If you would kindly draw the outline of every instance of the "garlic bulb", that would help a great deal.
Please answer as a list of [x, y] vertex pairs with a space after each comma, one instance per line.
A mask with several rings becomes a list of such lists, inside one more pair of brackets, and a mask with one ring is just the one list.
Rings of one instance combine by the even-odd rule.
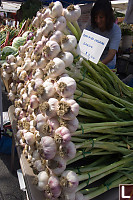
[[73, 35], [66, 35], [68, 36], [64, 36], [62, 39], [62, 42], [61, 47], [63, 51], [70, 51], [70, 52], [75, 48], [77, 44], [77, 40], [75, 36]]
[[66, 28], [66, 18], [63, 16], [61, 16], [57, 18], [54, 24], [54, 26], [55, 30], [62, 31]]
[[7, 63], [11, 64], [9, 63], [14, 62], [15, 64], [16, 58], [14, 55], [11, 54], [7, 56], [6, 59]]
[[37, 96], [35, 95], [31, 95], [30, 100], [30, 107], [34, 109], [36, 109], [39, 105], [39, 101]]
[[56, 41], [54, 42], [60, 43], [62, 39], [63, 35], [63, 33], [61, 31], [57, 30], [56, 30], [50, 38], [49, 40], [52, 41]]
[[38, 182], [37, 187], [40, 191], [44, 191], [46, 188], [47, 183], [48, 185], [48, 181], [49, 177], [46, 171], [42, 171], [38, 174], [37, 179], [38, 177]]
[[45, 100], [49, 99], [49, 98], [53, 97], [56, 91], [55, 92], [54, 84], [51, 78], [47, 79], [46, 81], [44, 81], [43, 85], [44, 89], [44, 93], [42, 95], [42, 99]]
[[55, 58], [48, 63], [46, 67], [47, 67], [48, 71], [47, 73], [49, 77], [53, 78], [57, 78], [56, 77], [61, 75], [61, 74], [65, 72], [65, 65], [64, 61], [63, 61], [59, 58], [57, 57]]
[[56, 81], [54, 85], [56, 90], [56, 91], [59, 95], [63, 97], [67, 97], [67, 98], [74, 94], [74, 93], [76, 89], [76, 82], [73, 78], [69, 77], [61, 77], [57, 82]]
[[59, 128], [55, 130], [54, 139], [57, 144], [68, 144], [66, 143], [70, 142], [71, 138], [71, 135], [69, 129], [66, 129], [68, 128], [61, 126], [63, 127], [59, 127]]
[[57, 2], [52, 2], [49, 6], [49, 8], [51, 12], [50, 11], [50, 16], [53, 18], [61, 16], [63, 11], [63, 7], [60, 1], [55, 1]]
[[75, 192], [77, 188], [79, 183], [77, 174], [73, 171], [69, 170], [65, 171], [64, 171], [61, 176], [60, 180], [61, 186], [62, 186], [64, 191], [67, 192]]
[[26, 132], [25, 134], [24, 132], [24, 139], [25, 139], [27, 144], [29, 145], [33, 145], [35, 142], [35, 135], [34, 134], [30, 132]]
[[81, 7], [80, 9], [79, 5], [71, 5], [69, 6], [65, 9], [63, 10], [63, 14], [68, 21], [73, 22], [78, 20], [81, 15]]
[[75, 157], [76, 153], [76, 148], [74, 143], [70, 141], [69, 142], [65, 144], [61, 144], [59, 147], [59, 152], [60, 156], [67, 160], [73, 159]]
[[47, 59], [50, 60], [56, 57], [60, 51], [60, 47], [58, 43], [54, 41], [50, 41], [50, 39], [46, 44], [46, 45], [43, 49], [44, 54]]
[[62, 98], [59, 103], [58, 106], [58, 108], [57, 115], [61, 118], [65, 120], [71, 120], [75, 118], [78, 114], [79, 110], [79, 105], [75, 100], [67, 98]]
[[58, 177], [57, 177], [53, 175], [51, 176], [50, 177], [48, 181], [48, 185], [46, 186], [45, 195], [46, 199], [50, 199], [53, 200], [57, 199], [60, 195], [61, 194], [61, 190], [60, 183]]
[[58, 155], [57, 155], [52, 159], [47, 161], [48, 168], [49, 167], [52, 171], [53, 173], [57, 175], [61, 175], [62, 173], [66, 168], [66, 160], [61, 157]]
[[45, 158], [43, 159], [49, 160], [54, 158], [56, 154], [57, 148], [56, 143], [55, 143], [53, 138], [49, 136], [46, 136], [41, 138], [41, 142], [40, 142], [42, 146], [43, 151], [42, 156]]
[[48, 102], [44, 102], [41, 106], [41, 111], [45, 113], [48, 118], [51, 118], [56, 116], [58, 101], [56, 98], [49, 98]]
[[47, 18], [43, 21], [42, 30], [42, 35], [46, 37], [48, 37], [48, 36], [50, 33], [51, 32], [54, 30], [54, 26], [52, 21], [51, 18]]
[[60, 52], [58, 56], [60, 58], [64, 61], [65, 65], [65, 67], [67, 67], [71, 66], [71, 65], [73, 62], [74, 58], [72, 54], [73, 53], [67, 52]]

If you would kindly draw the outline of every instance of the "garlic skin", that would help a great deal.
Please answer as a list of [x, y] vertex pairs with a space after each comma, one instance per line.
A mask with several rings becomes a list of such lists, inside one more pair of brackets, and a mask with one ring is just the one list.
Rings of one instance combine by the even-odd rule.
[[66, 18], [63, 16], [59, 16], [61, 17], [58, 17], [54, 25], [55, 30], [61, 31], [65, 31], [64, 30], [66, 27]]
[[44, 191], [46, 188], [46, 186], [48, 183], [49, 176], [48, 175], [46, 172], [47, 171], [42, 171], [38, 174], [37, 179], [38, 177], [38, 183], [37, 187], [40, 191]]
[[50, 40], [46, 43], [46, 45], [43, 49], [44, 54], [46, 58], [46, 59], [51, 60], [57, 56], [60, 51], [60, 47], [58, 43], [54, 41]]
[[60, 181], [62, 187], [64, 191], [70, 193], [68, 192], [72, 193], [70, 192], [75, 192], [77, 188], [79, 183], [78, 179], [78, 175], [73, 171], [69, 170], [67, 170], [63, 172], [61, 176]]
[[16, 58], [16, 64], [17, 66], [21, 66], [23, 61], [22, 57], [19, 56], [19, 54]]
[[51, 136], [54, 136], [55, 130], [59, 128], [60, 125], [58, 120], [57, 117], [55, 117], [48, 119], [48, 121], [47, 122], [51, 130], [50, 131]]
[[12, 72], [12, 68], [10, 64], [11, 63], [6, 63], [6, 62], [2, 64], [2, 67], [3, 71], [4, 71], [9, 74]]
[[[48, 9], [47, 7], [45, 11], [42, 11], [42, 14], [41, 19], [44, 20], [45, 20], [45, 19], [50, 17], [50, 12], [51, 12], [49, 8]], [[46, 8], [44, 8], [44, 9], [45, 9]]]
[[70, 50], [70, 52], [75, 48], [77, 44], [77, 40], [75, 36], [73, 35], [66, 35], [68, 36], [64, 36], [62, 39], [62, 44], [61, 45], [62, 51], [66, 52], [65, 51], [69, 52]]
[[49, 160], [54, 158], [56, 154], [57, 148], [56, 144], [55, 143], [53, 138], [49, 136], [46, 136], [41, 138], [41, 142], [40, 142], [42, 146], [43, 151], [43, 155], [41, 156], [44, 156], [44, 159]]
[[42, 132], [42, 130], [44, 126], [47, 122], [47, 118], [43, 116], [45, 115], [41, 114], [38, 114], [36, 117], [36, 129], [40, 132]]
[[43, 30], [44, 29], [41, 28], [37, 29], [36, 35], [34, 37], [34, 42], [36, 42], [40, 41], [43, 35]]
[[14, 101], [16, 96], [15, 95], [11, 90], [10, 90], [8, 94], [9, 99], [10, 101]]
[[65, 200], [75, 200], [75, 192], [67, 192], [63, 191], [62, 194], [62, 199]]
[[76, 89], [76, 82], [73, 78], [69, 77], [61, 77], [56, 83], [55, 81], [54, 87], [55, 85], [56, 92], [61, 96], [66, 98], [71, 97], [74, 93]]
[[57, 2], [52, 2], [49, 6], [49, 8], [51, 12], [50, 11], [50, 16], [53, 18], [61, 16], [63, 11], [63, 7], [61, 2], [59, 1], [55, 1]]
[[11, 77], [11, 74], [7, 73], [4, 69], [2, 72], [2, 75], [3, 79], [8, 81]]
[[78, 20], [81, 15], [81, 7], [80, 9], [79, 5], [71, 5], [69, 6], [65, 9], [63, 9], [63, 14], [66, 19], [71, 22], [74, 22]]
[[54, 58], [54, 59], [47, 64], [48, 72], [47, 73], [50, 78], [57, 78], [55, 77], [59, 76], [65, 72], [65, 65], [64, 61], [57, 57]]
[[52, 159], [47, 161], [48, 168], [49, 167], [52, 171], [53, 173], [57, 175], [61, 175], [62, 173], [66, 168], [66, 160], [61, 157], [58, 155], [57, 155]]

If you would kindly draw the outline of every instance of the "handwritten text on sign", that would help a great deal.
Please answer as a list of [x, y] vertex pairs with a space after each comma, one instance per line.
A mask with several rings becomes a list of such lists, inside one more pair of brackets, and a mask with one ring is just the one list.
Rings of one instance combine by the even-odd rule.
[[84, 29], [79, 42], [78, 47], [79, 54], [84, 57], [88, 60], [89, 60], [97, 64], [103, 52], [105, 47], [107, 44], [109, 39], [92, 32]]

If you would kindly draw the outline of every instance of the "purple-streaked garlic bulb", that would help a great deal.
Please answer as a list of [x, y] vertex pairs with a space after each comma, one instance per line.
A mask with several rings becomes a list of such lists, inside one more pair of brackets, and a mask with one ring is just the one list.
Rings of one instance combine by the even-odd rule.
[[63, 33], [61, 31], [57, 30], [56, 30], [50, 38], [49, 40], [52, 41], [56, 41], [54, 42], [60, 43], [62, 39], [63, 35]]
[[57, 148], [56, 144], [53, 138], [49, 136], [46, 136], [41, 138], [41, 142], [40, 142], [42, 147], [42, 151], [43, 150], [41, 155], [42, 155], [44, 159], [49, 160], [54, 158], [56, 154]]
[[61, 77], [56, 83], [55, 81], [54, 87], [55, 85], [56, 92], [61, 96], [67, 98], [73, 95], [76, 89], [76, 82], [73, 78], [69, 77]]
[[58, 177], [57, 177], [53, 175], [52, 174], [48, 180], [48, 183], [45, 190], [45, 197], [49, 199], [53, 200], [57, 199], [60, 195], [61, 194], [61, 190], [60, 183]]
[[54, 136], [54, 139], [57, 144], [68, 144], [66, 143], [70, 142], [71, 138], [71, 135], [69, 129], [66, 129], [68, 128], [61, 126], [63, 127], [58, 127], [60, 128], [56, 129]]
[[74, 143], [70, 141], [71, 142], [69, 142], [65, 144], [61, 144], [59, 147], [59, 152], [60, 156], [67, 160], [69, 160], [74, 158], [76, 154], [76, 148]]
[[30, 100], [30, 107], [34, 109], [38, 108], [39, 104], [39, 101], [37, 96], [35, 95], [31, 95]]
[[40, 159], [40, 155], [38, 151], [39, 150], [34, 150], [32, 154], [32, 161], [34, 162]]
[[35, 48], [34, 53], [35, 54], [41, 54], [44, 46], [45, 45], [47, 40], [43, 41], [45, 40], [41, 41], [43, 40], [39, 41], [38, 41]]
[[79, 106], [77, 102], [75, 100], [68, 98], [62, 98], [59, 102], [58, 106], [57, 115], [61, 118], [65, 120], [71, 120], [75, 118], [78, 114], [79, 110]]
[[73, 171], [69, 170], [67, 170], [63, 172], [61, 176], [60, 181], [61, 186], [65, 192], [71, 192], [69, 193], [74, 192], [75, 192], [77, 188], [79, 183], [78, 179], [78, 175]]
[[66, 18], [63, 16], [61, 16], [57, 18], [54, 24], [55, 31], [56, 30], [63, 31], [66, 27]]
[[55, 77], [59, 76], [65, 72], [65, 65], [64, 61], [57, 57], [56, 57], [48, 63], [46, 67], [47, 67], [48, 72], [47, 73], [50, 78], [57, 78]]
[[68, 36], [64, 35], [64, 37], [62, 39], [62, 44], [61, 45], [62, 51], [65, 51], [63, 52], [67, 51], [67, 52], [71, 51], [75, 48], [77, 44], [77, 40], [75, 36], [73, 35], [66, 35]]
[[50, 11], [50, 16], [53, 18], [61, 16], [63, 11], [63, 7], [61, 2], [59, 1], [55, 1], [57, 2], [53, 2], [49, 4], [49, 8], [51, 12]]
[[20, 116], [20, 112], [22, 111], [22, 108], [18, 107], [20, 108], [17, 107], [16, 109], [15, 107], [14, 114], [17, 119], [20, 119], [19, 114]]
[[46, 186], [48, 183], [49, 176], [47, 172], [46, 171], [42, 171], [38, 174], [37, 179], [38, 177], [38, 182], [37, 187], [40, 191], [44, 191], [46, 188]]
[[46, 59], [51, 60], [57, 56], [60, 51], [60, 47], [59, 44], [55, 41], [49, 40], [46, 44], [44, 48], [43, 47], [43, 52], [46, 58]]
[[66, 160], [61, 157], [58, 155], [57, 155], [52, 159], [47, 161], [48, 168], [49, 167], [52, 171], [53, 173], [57, 175], [61, 175], [62, 173], [66, 168]]
[[26, 144], [31, 145], [33, 145], [35, 142], [35, 135], [34, 134], [30, 132], [26, 132], [25, 134], [24, 132], [24, 139], [26, 140]]

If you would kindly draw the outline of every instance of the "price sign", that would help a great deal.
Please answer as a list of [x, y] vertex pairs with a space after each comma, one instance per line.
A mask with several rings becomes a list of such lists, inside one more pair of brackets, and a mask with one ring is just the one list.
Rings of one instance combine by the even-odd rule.
[[109, 40], [108, 38], [102, 36], [92, 32], [85, 29], [84, 29], [79, 42], [78, 47], [77, 49], [79, 54], [88, 60], [89, 60], [97, 64], [107, 44]]

